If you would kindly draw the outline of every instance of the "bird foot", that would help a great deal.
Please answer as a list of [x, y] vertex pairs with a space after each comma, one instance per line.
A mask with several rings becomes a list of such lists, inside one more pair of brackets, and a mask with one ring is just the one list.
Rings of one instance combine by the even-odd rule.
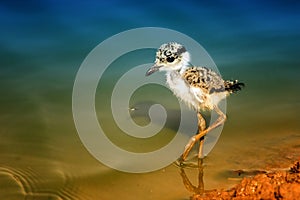
[[196, 156], [192, 157], [191, 159], [185, 160], [182, 159], [182, 155], [176, 162], [174, 162], [175, 165], [181, 168], [202, 168], [203, 166], [203, 158], [199, 158]]

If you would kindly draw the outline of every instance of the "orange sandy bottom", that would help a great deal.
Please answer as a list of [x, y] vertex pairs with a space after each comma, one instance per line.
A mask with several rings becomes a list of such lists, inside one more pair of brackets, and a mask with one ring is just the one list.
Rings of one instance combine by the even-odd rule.
[[278, 171], [260, 174], [256, 175], [253, 177], [246, 177], [237, 185], [229, 190], [217, 190], [207, 191], [203, 194], [194, 195], [191, 199], [196, 200], [207, 200], [216, 199], [229, 200], [234, 199], [232, 200], [266, 199], [284, 199], [289, 200], [298, 199], [300, 196], [300, 161], [298, 161], [287, 171]]

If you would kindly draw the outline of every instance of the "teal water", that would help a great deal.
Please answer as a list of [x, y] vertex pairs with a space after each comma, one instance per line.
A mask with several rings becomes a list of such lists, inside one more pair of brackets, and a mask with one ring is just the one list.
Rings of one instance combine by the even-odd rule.
[[[3, 1], [0, 5], [0, 24], [1, 28], [0, 47], [0, 184], [0, 199], [141, 199], [187, 199], [194, 193], [185, 189], [178, 166], [171, 165], [154, 172], [142, 174], [131, 174], [116, 171], [105, 166], [92, 157], [82, 144], [75, 128], [72, 113], [72, 90], [76, 74], [83, 60], [93, 48], [108, 37], [128, 29], [147, 26], [163, 27], [176, 30], [188, 35], [203, 45], [215, 62], [224, 78], [236, 78], [246, 83], [244, 90], [228, 99], [227, 104], [228, 119], [218, 142], [213, 150], [204, 161], [204, 189], [227, 188], [237, 183], [237, 177], [231, 171], [237, 169], [248, 169], [275, 168], [286, 166], [300, 157], [300, 128], [299, 123], [300, 111], [299, 76], [300, 72], [299, 49], [300, 43], [299, 4], [282, 2], [262, 3], [255, 1], [251, 3], [227, 2], [220, 1], [212, 3], [180, 2], [166, 2], [152, 1], [141, 4], [133, 1], [104, 3], [90, 2], [85, 3], [44, 1], [40, 3], [33, 1], [22, 3]], [[99, 121], [104, 123], [111, 139], [125, 149], [138, 152], [150, 151], [170, 141], [174, 136], [178, 119], [175, 114], [169, 118], [168, 125], [158, 137], [141, 144], [121, 134], [111, 117], [109, 96], [114, 85], [122, 73], [129, 69], [137, 53], [123, 59], [124, 65], [112, 65], [98, 86], [96, 97], [96, 107]], [[178, 103], [168, 90], [154, 86], [147, 86], [139, 90], [131, 99], [132, 105], [146, 106], [151, 102], [161, 99], [162, 103], [170, 107], [170, 114], [178, 113]], [[148, 123], [148, 118], [143, 109], [133, 113], [133, 118], [137, 124], [144, 125]], [[197, 185], [198, 170], [194, 169], [185, 169], [193, 184]], [[138, 62], [151, 62], [153, 50], [147, 50], [143, 56], [138, 56]]]

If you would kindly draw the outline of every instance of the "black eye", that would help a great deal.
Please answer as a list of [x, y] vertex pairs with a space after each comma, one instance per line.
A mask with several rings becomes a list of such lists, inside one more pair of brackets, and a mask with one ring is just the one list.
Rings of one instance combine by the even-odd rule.
[[167, 62], [171, 63], [176, 59], [174, 57], [167, 57]]

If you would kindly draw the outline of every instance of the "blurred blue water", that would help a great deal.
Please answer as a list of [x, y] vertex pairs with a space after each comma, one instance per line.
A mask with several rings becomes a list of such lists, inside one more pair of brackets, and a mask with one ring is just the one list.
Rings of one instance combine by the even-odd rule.
[[97, 44], [112, 35], [125, 30], [138, 27], [149, 26], [165, 27], [182, 32], [192, 37], [202, 44], [215, 58], [223, 61], [230, 60], [229, 65], [236, 62], [275, 61], [287, 61], [293, 64], [299, 64], [297, 56], [299, 48], [300, 16], [299, 12], [300, 4], [296, 1], [222, 1], [206, 2], [188, 1], [184, 2], [178, 1], [149, 1], [145, 2], [135, 1], [109, 1], [105, 2], [97, 1], [76, 2], [72, 1], [52, 1], [4, 1], [0, 2], [1, 50], [1, 69], [14, 66], [17, 57], [20, 64], [27, 62], [33, 65], [43, 65], [41, 67], [48, 67], [62, 63], [67, 64], [62, 69], [77, 67], [82, 58]]

